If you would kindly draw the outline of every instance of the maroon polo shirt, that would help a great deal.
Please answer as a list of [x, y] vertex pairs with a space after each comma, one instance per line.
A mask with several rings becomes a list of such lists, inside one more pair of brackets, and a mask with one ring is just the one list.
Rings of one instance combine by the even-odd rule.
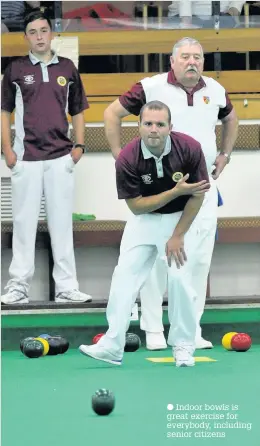
[[[134, 115], [138, 116], [143, 105], [147, 102], [144, 90], [141, 82], [138, 82], [128, 91], [119, 97], [119, 100], [122, 106], [130, 113]], [[191, 92], [187, 92], [183, 86], [177, 80], [172, 70], [168, 72], [167, 82], [176, 88], [181, 88], [186, 92], [187, 96], [187, 103], [189, 106], [193, 106], [193, 97], [194, 93], [205, 86], [205, 83], [202, 77], [200, 78], [198, 83]], [[222, 120], [232, 111], [233, 107], [229, 97], [226, 92], [226, 107], [219, 109], [218, 119]], [[158, 91], [158, 100], [160, 100], [160, 91]]]
[[[169, 153], [163, 156], [162, 160], [163, 176], [158, 177], [158, 171], [154, 157], [145, 158], [141, 147], [141, 137], [135, 138], [122, 149], [119, 156], [116, 161], [116, 177], [118, 196], [119, 199], [132, 199], [140, 196], [145, 197], [156, 195], [171, 189], [176, 186], [177, 182], [173, 180], [173, 174], [180, 172], [184, 175], [189, 173], [188, 183], [194, 183], [204, 180], [209, 181], [205, 159], [200, 144], [195, 140], [187, 135], [177, 132], [171, 132], [170, 137], [171, 147]], [[165, 214], [178, 212], [183, 210], [190, 196], [182, 196], [175, 199], [155, 212]]]
[[16, 136], [13, 148], [20, 160], [33, 161], [53, 159], [69, 154], [73, 145], [68, 136], [69, 128], [67, 117], [67, 112], [72, 116], [79, 114], [89, 107], [82, 83], [77, 69], [70, 59], [54, 56], [51, 62], [46, 65], [38, 61], [31, 53], [27, 56], [20, 57], [10, 63], [6, 69], [2, 83], [2, 98], [1, 109], [11, 113], [15, 110], [15, 126]]

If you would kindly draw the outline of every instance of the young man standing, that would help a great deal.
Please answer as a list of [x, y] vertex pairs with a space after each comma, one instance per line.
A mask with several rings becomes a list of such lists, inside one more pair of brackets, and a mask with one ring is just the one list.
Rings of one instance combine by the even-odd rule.
[[[74, 185], [74, 168], [84, 152], [84, 112], [88, 105], [79, 74], [72, 61], [66, 58], [59, 57], [51, 51], [52, 32], [50, 19], [41, 12], [31, 12], [25, 19], [24, 29], [25, 37], [30, 49], [29, 55], [17, 59], [10, 63], [5, 72], [2, 84], [2, 146], [7, 166], [11, 169], [13, 218], [13, 256], [9, 271], [11, 278], [6, 286], [7, 292], [0, 298], [4, 304], [28, 303], [29, 286], [34, 273], [35, 240], [42, 196], [44, 192], [48, 227], [50, 233], [54, 264], [53, 275], [56, 287], [55, 302], [88, 302], [92, 297], [79, 291], [76, 273], [73, 243], [73, 224], [72, 220]], [[74, 147], [68, 136], [69, 125], [67, 119], [67, 111], [71, 115], [76, 141]], [[12, 148], [11, 142], [11, 113], [15, 110], [16, 137]]]
[[131, 311], [140, 290], [149, 275], [157, 256], [162, 260], [168, 278], [168, 310], [170, 325], [168, 343], [172, 348], [177, 367], [194, 365], [193, 353], [195, 348], [196, 318], [195, 304], [196, 294], [191, 282], [194, 266], [198, 260], [197, 251], [199, 240], [199, 230], [195, 218], [202, 204], [205, 192], [209, 191], [210, 185], [205, 160], [199, 143], [189, 136], [179, 133], [171, 132], [171, 114], [169, 108], [160, 101], [151, 101], [142, 108], [140, 114], [140, 137], [133, 139], [120, 153], [116, 162], [116, 173], [118, 197], [125, 200], [133, 214], [127, 222], [121, 242], [120, 255], [112, 280], [107, 310], [108, 330], [98, 343], [92, 346], [80, 345], [80, 352], [95, 359], [118, 365], [122, 362], [125, 343], [125, 335], [129, 325]]

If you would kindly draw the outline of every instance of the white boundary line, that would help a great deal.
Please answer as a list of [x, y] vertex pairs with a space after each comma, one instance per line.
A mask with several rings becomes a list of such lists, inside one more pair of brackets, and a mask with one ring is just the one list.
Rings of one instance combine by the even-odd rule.
[[2, 310], [1, 315], [2, 316], [9, 315], [7, 316], [18, 315], [36, 315], [57, 314], [75, 314], [96, 313], [104, 313], [106, 310], [106, 308], [78, 308], [74, 309], [38, 309], [32, 310], [34, 309], [28, 310]]
[[[61, 314], [76, 314], [99, 313], [105, 313], [106, 309], [105, 307], [103, 308], [92, 308], [58, 309], [53, 309], [19, 310], [2, 310], [1, 314], [2, 316], [9, 315], [28, 315], [28, 314], [32, 315]], [[260, 303], [250, 303], [246, 304], [214, 304], [206, 305], [206, 310], [223, 310], [253, 308], [260, 308]], [[169, 308], [167, 306], [163, 306], [164, 311]]]

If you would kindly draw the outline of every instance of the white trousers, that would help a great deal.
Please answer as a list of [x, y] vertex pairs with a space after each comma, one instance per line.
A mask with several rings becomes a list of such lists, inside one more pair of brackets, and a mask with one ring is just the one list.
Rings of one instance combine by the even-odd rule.
[[53, 277], [55, 281], [57, 293], [74, 289], [78, 289], [78, 283], [76, 277], [76, 273], [73, 242], [73, 224], [72, 219], [74, 191], [74, 169], [75, 165], [70, 154], [56, 159], [45, 161], [18, 161], [12, 171], [12, 199], [13, 221], [13, 256], [9, 271], [12, 282], [25, 282], [29, 286], [35, 270], [35, 241], [42, 196], [44, 192], [47, 219], [50, 236], [54, 262]]
[[[211, 187], [210, 191], [206, 193], [203, 204], [195, 220], [198, 228], [200, 241], [197, 248], [196, 256], [197, 260], [194, 266], [192, 278], [192, 285], [197, 295], [196, 304], [196, 338], [201, 338], [201, 332], [200, 321], [204, 311], [206, 296], [207, 282], [214, 246], [217, 224], [217, 189], [215, 181], [211, 179]], [[164, 330], [162, 319], [162, 305], [163, 299], [167, 286], [167, 273], [159, 256], [158, 256], [150, 275], [140, 292], [141, 306], [141, 316], [140, 325], [142, 330], [149, 332], [163, 332]]]
[[116, 356], [121, 358], [123, 356], [125, 341], [125, 334], [128, 329], [132, 308], [141, 288], [149, 276], [157, 256], [161, 259], [161, 265], [165, 272], [164, 277], [168, 277], [168, 309], [170, 325], [170, 330], [168, 340], [169, 345], [173, 346], [186, 344], [194, 348], [196, 327], [196, 316], [195, 307], [196, 293], [191, 284], [192, 272], [197, 260], [197, 253], [199, 240], [197, 226], [194, 222], [185, 236], [185, 248], [189, 260], [178, 270], [173, 260], [170, 268], [166, 263], [165, 247], [175, 228], [181, 216], [181, 212], [174, 214], [145, 214], [137, 216], [131, 216], [126, 225], [122, 239], [118, 263], [113, 274], [107, 310], [107, 317], [109, 328], [105, 336], [100, 339], [99, 344]]

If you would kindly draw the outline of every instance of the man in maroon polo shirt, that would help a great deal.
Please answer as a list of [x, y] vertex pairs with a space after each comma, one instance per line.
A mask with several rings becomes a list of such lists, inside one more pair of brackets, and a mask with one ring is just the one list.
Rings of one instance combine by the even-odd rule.
[[205, 194], [210, 187], [206, 164], [200, 144], [189, 136], [171, 131], [171, 114], [169, 108], [160, 101], [152, 101], [143, 106], [140, 113], [140, 137], [133, 140], [120, 152], [116, 162], [116, 173], [118, 197], [125, 200], [133, 215], [127, 222], [121, 242], [120, 255], [112, 280], [107, 310], [108, 330], [98, 343], [92, 346], [80, 345], [80, 352], [93, 358], [117, 365], [121, 365], [124, 349], [126, 332], [128, 328], [132, 307], [155, 262], [157, 254], [163, 259], [165, 268], [168, 273], [168, 309], [170, 325], [168, 343], [172, 348], [177, 367], [194, 365], [193, 355], [195, 347], [196, 319], [195, 303], [197, 296], [191, 282], [192, 272], [197, 260], [197, 251], [199, 239], [199, 229], [195, 218], [202, 204]]
[[[34, 271], [35, 240], [42, 196], [44, 192], [47, 218], [52, 247], [54, 263], [53, 275], [56, 287], [55, 302], [85, 302], [91, 300], [90, 296], [78, 291], [73, 244], [72, 214], [73, 210], [74, 166], [79, 161], [84, 151], [84, 112], [88, 105], [79, 74], [72, 61], [66, 58], [59, 57], [51, 51], [51, 23], [48, 17], [39, 11], [30, 13], [25, 19], [24, 27], [25, 37], [30, 49], [29, 55], [12, 61], [5, 72], [2, 84], [2, 146], [7, 166], [11, 169], [13, 218], [13, 256], [9, 271], [11, 277], [6, 287], [7, 291], [0, 299], [4, 304], [28, 303], [29, 287]], [[67, 118], [67, 112], [71, 115], [76, 142], [74, 146], [68, 136], [69, 126]], [[11, 142], [11, 114], [15, 109], [15, 140], [12, 148]]]

